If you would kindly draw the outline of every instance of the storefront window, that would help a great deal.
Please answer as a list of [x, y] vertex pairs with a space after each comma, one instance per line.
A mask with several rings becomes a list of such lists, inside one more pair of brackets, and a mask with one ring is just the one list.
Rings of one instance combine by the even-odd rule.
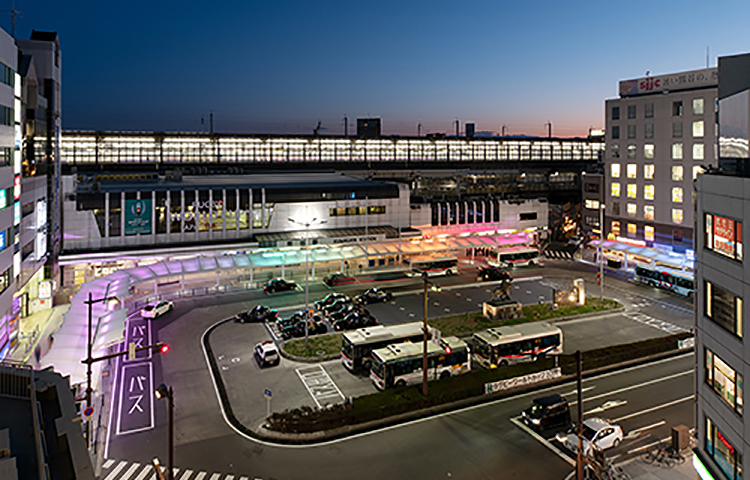
[[705, 449], [708, 454], [727, 477], [732, 480], [742, 480], [742, 456], [708, 417], [706, 417], [706, 442]]
[[163, 191], [157, 191], [156, 193], [155, 206], [155, 218], [156, 234], [162, 234], [167, 233], [167, 217], [168, 213], [167, 206], [167, 192]]
[[717, 215], [706, 213], [704, 225], [704, 248], [727, 257], [740, 261], [743, 259], [742, 230], [742, 222]]
[[709, 281], [705, 281], [705, 315], [715, 323], [738, 337], [742, 338], [743, 334], [742, 319], [742, 299], [728, 292]]
[[209, 231], [210, 227], [210, 207], [209, 190], [200, 190], [198, 193], [197, 209], [196, 214], [198, 229], [199, 232], [204, 231]]
[[742, 390], [743, 380], [742, 376], [721, 359], [708, 349], [705, 349], [705, 382], [733, 409], [742, 416], [743, 410], [743, 405]]
[[246, 189], [241, 189], [239, 192], [239, 230], [245, 230], [249, 228], [250, 214], [251, 211], [250, 206], [250, 190]]

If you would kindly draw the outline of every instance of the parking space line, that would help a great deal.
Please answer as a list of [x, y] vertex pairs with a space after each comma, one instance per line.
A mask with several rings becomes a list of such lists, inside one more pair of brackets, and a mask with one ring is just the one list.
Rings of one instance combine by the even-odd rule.
[[303, 384], [319, 408], [323, 408], [319, 400], [341, 397], [341, 401], [346, 399], [331, 378], [322, 366], [316, 365], [317, 366], [299, 368], [295, 370]]
[[530, 435], [556, 454], [572, 466], [575, 466], [575, 461], [562, 452], [550, 442], [518, 420], [521, 417], [510, 418], [510, 421]]

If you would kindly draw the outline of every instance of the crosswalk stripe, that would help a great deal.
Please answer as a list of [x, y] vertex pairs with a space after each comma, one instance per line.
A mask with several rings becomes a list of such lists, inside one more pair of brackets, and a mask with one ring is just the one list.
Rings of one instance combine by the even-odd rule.
[[206, 472], [199, 472], [195, 479], [193, 480], [204, 480], [202, 479], [206, 476]]
[[222, 474], [216, 473], [214, 473], [210, 478], [210, 480], [219, 480], [221, 475]]
[[125, 461], [121, 461], [109, 474], [105, 479], [106, 480], [113, 480], [118, 476], [120, 471], [129, 463]]
[[225, 478], [225, 480], [234, 480], [234, 475], [227, 475]]
[[103, 464], [102, 468], [107, 469], [109, 469], [115, 462], [114, 460], [110, 459], [109, 459]]
[[249, 480], [249, 478], [245, 476], [241, 476], [239, 480]]
[[140, 466], [140, 464], [139, 463], [135, 463], [131, 465], [131, 466], [123, 475], [119, 480], [128, 480], [135, 472]]
[[180, 480], [188, 480], [193, 471], [191, 470], [185, 470]]
[[134, 480], [144, 480], [145, 477], [150, 473], [154, 473], [152, 465], [145, 465], [144, 469], [142, 470]]

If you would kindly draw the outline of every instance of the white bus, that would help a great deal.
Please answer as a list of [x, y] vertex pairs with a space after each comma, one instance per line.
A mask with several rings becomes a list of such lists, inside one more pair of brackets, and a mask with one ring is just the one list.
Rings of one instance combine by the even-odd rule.
[[473, 334], [472, 341], [474, 361], [486, 368], [495, 368], [521, 362], [534, 361], [538, 356], [546, 354], [561, 354], [563, 347], [563, 337], [561, 329], [545, 322], [492, 328]]
[[531, 246], [518, 246], [516, 247], [502, 248], [494, 249], [488, 262], [490, 265], [503, 268], [528, 266], [532, 266], [539, 263], [539, 249]]
[[[395, 386], [402, 386], [419, 383], [423, 378], [423, 346], [421, 342], [392, 345], [372, 352], [372, 364], [370, 377], [376, 387], [380, 390]], [[455, 337], [445, 337], [436, 342], [432, 341], [428, 342], [428, 380], [442, 379], [452, 376], [462, 375], [469, 372], [471, 367], [470, 351], [467, 343]]]
[[428, 276], [458, 275], [458, 261], [456, 257], [439, 257], [419, 256], [407, 259], [408, 266], [407, 276], [422, 276], [423, 272], [426, 272]]
[[[364, 370], [369, 371], [372, 351], [393, 344], [408, 342], [423, 342], [423, 336], [422, 321], [388, 326], [381, 325], [359, 329], [342, 334], [342, 363], [350, 371]], [[428, 333], [428, 339], [433, 335], [436, 331]]]

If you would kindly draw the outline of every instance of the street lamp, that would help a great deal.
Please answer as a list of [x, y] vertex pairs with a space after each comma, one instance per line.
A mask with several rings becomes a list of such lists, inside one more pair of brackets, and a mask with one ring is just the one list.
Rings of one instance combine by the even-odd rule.
[[599, 269], [600, 291], [600, 301], [604, 302], [603, 301], [604, 282], [603, 277], [603, 254], [604, 228], [604, 212], [605, 204], [600, 202], [600, 219], [599, 223], [600, 229], [599, 256]]
[[423, 271], [422, 273], [422, 277], [424, 284], [424, 289], [423, 296], [424, 302], [423, 325], [423, 357], [422, 365], [423, 373], [422, 392], [424, 397], [427, 397], [428, 393], [428, 359], [427, 355], [428, 329], [428, 286], [434, 291], [440, 291], [440, 287], [429, 280], [427, 272]]
[[161, 384], [154, 393], [157, 399], [167, 398], [168, 402], [168, 468], [166, 480], [173, 480], [173, 407], [174, 409], [173, 400], [173, 392], [172, 387], [168, 387], [164, 384]]
[[[305, 222], [298, 221], [290, 217], [288, 220], [292, 223], [305, 227], [305, 349], [309, 348], [308, 347], [309, 313], [309, 280], [308, 271], [309, 269], [308, 246], [309, 228], [316, 223], [317, 217]], [[325, 220], [321, 220], [317, 222], [320, 225], [328, 222]]]

